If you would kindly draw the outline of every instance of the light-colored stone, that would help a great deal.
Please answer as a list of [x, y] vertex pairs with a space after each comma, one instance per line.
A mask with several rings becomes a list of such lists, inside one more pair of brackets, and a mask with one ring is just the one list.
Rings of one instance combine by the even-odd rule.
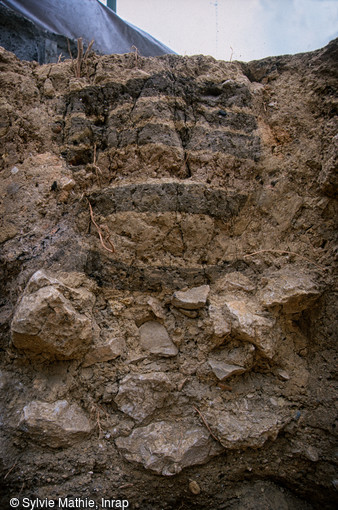
[[87, 367], [99, 362], [103, 362], [115, 359], [123, 354], [125, 347], [125, 342], [123, 338], [112, 338], [104, 342], [94, 345], [92, 349], [86, 354], [82, 367]]
[[26, 293], [33, 293], [42, 288], [48, 286], [55, 286], [59, 290], [64, 287], [59, 280], [50, 275], [43, 270], [37, 270], [32, 276], [29, 281], [25, 290]]
[[271, 317], [264, 317], [263, 311], [256, 302], [247, 300], [234, 300], [225, 302], [226, 310], [225, 314], [231, 325], [231, 332], [240, 338], [254, 344], [267, 358], [272, 358], [275, 353], [275, 347], [278, 337], [278, 331], [275, 325], [275, 319]]
[[196, 495], [200, 494], [201, 490], [199, 485], [195, 480], [191, 480], [189, 483], [189, 489], [192, 494]]
[[150, 307], [152, 311], [157, 318], [163, 319], [167, 316], [166, 315], [165, 311], [161, 304], [161, 302], [157, 299], [153, 297], [150, 297], [147, 302], [147, 303]]
[[[78, 308], [89, 311], [92, 310], [95, 300], [94, 294], [82, 286], [81, 285], [84, 275], [80, 273], [69, 273], [63, 274], [63, 278], [57, 277], [45, 270], [38, 270], [31, 277], [25, 289], [24, 295], [31, 294], [44, 287], [48, 286], [52, 286], [63, 294], [65, 298], [71, 300], [72, 304]], [[63, 280], [66, 275], [66, 284]]]
[[71, 404], [65, 400], [60, 400], [53, 403], [49, 403], [38, 401], [32, 401], [24, 407], [19, 423], [19, 427], [30, 439], [39, 444], [53, 448], [67, 447], [77, 442], [85, 439], [92, 431], [94, 427], [90, 422], [81, 408], [76, 404]]
[[59, 359], [77, 359], [81, 358], [93, 339], [92, 321], [85, 315], [77, 312], [69, 301], [53, 286], [46, 286], [31, 294], [24, 295], [17, 309], [12, 322], [12, 340], [15, 347], [35, 353], [43, 354], [44, 356]]
[[159, 372], [148, 374], [128, 374], [121, 382], [118, 394], [114, 399], [117, 405], [120, 410], [134, 419], [138, 422], [142, 422], [147, 417], [151, 415], [155, 410], [170, 404], [172, 400], [171, 394], [175, 387], [165, 373]]
[[205, 307], [210, 290], [209, 285], [203, 285], [201, 286], [192, 288], [185, 291], [179, 291], [175, 292], [172, 299], [172, 303], [174, 306], [188, 310], [195, 310]]
[[62, 177], [60, 181], [60, 189], [64, 191], [69, 191], [73, 189], [76, 184], [74, 180], [67, 177]]
[[315, 447], [310, 445], [305, 448], [304, 453], [306, 457], [307, 458], [311, 461], [313, 462], [317, 462], [319, 460], [319, 456], [318, 451]]
[[300, 271], [287, 271], [284, 269], [269, 277], [264, 288], [260, 291], [259, 296], [262, 305], [266, 308], [283, 307], [283, 311], [289, 314], [298, 313], [310, 307], [320, 296], [320, 292], [318, 287], [309, 275]]
[[55, 90], [51, 81], [50, 78], [47, 78], [44, 83], [43, 90], [46, 97], [51, 98], [55, 95]]
[[213, 290], [217, 292], [217, 293], [226, 292], [245, 291], [243, 292], [250, 293], [255, 290], [255, 286], [251, 280], [241, 272], [236, 271], [231, 273], [230, 273], [219, 279], [216, 282], [213, 286]]
[[93, 339], [99, 335], [99, 329], [91, 314], [95, 299], [94, 294], [87, 289], [79, 285], [79, 278], [83, 280], [83, 275], [66, 273], [70, 284], [76, 285], [76, 289], [67, 285], [47, 271], [39, 270], [32, 275], [18, 304], [12, 323], [12, 339], [14, 346], [29, 353], [41, 354], [44, 358], [57, 359], [80, 359], [88, 349]]
[[277, 373], [280, 378], [281, 379], [285, 381], [289, 380], [290, 379], [290, 375], [286, 371], [282, 369], [278, 369], [277, 372]]
[[242, 343], [237, 342], [228, 344], [221, 350], [213, 352], [209, 355], [208, 362], [212, 370], [218, 379], [222, 381], [233, 375], [237, 375], [243, 373], [252, 367], [254, 358], [255, 348], [252, 344], [246, 342]]
[[159, 323], [155, 321], [149, 321], [141, 325], [139, 329], [141, 346], [146, 350], [153, 354], [165, 356], [177, 356], [178, 350], [170, 338], [168, 333], [165, 327]]
[[209, 315], [211, 320], [213, 324], [213, 331], [216, 337], [220, 338], [224, 338], [231, 333], [231, 328], [230, 321], [226, 320], [224, 311], [222, 306], [218, 306], [210, 303], [209, 310]]
[[218, 405], [210, 405], [204, 414], [208, 423], [212, 425], [212, 431], [219, 439], [225, 448], [233, 449], [237, 449], [249, 447], [256, 448], [261, 447], [269, 439], [275, 440], [279, 432], [292, 418], [292, 412], [286, 407], [280, 407], [276, 408], [271, 402], [256, 398], [247, 399], [243, 398], [232, 403], [230, 408], [221, 411]]
[[186, 467], [206, 463], [214, 456], [219, 454], [225, 450], [213, 439], [205, 428], [182, 421], [170, 422], [162, 421], [160, 422], [154, 422], [147, 426], [134, 429], [132, 433], [129, 437], [120, 437], [115, 440], [117, 446], [125, 458], [130, 461], [140, 463], [147, 469], [166, 476], [170, 476], [178, 473]]
[[215, 359], [209, 359], [208, 362], [212, 370], [216, 376], [220, 381], [222, 381], [234, 375], [238, 375], [243, 373], [247, 370], [243, 367], [238, 365], [231, 365]]
[[242, 366], [246, 368], [251, 368], [254, 360], [256, 350], [254, 345], [248, 342], [232, 341], [223, 346], [225, 347], [220, 350], [218, 350], [212, 353], [217, 359], [225, 361]]

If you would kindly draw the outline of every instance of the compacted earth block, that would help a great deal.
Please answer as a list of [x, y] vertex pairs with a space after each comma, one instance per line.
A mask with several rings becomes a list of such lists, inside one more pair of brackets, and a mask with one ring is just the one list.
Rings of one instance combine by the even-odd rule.
[[46, 65], [22, 61], [0, 47], [0, 242], [1, 328], [0, 343], [0, 508], [127, 508], [147, 510], [199, 509], [220, 510], [320, 510], [336, 508], [338, 488], [335, 403], [337, 394], [336, 338], [337, 182], [337, 77], [338, 43], [337, 39], [321, 50], [298, 55], [275, 57], [248, 63], [218, 61], [207, 56], [143, 58], [134, 54], [102, 56], [90, 54], [80, 62], [68, 60]]

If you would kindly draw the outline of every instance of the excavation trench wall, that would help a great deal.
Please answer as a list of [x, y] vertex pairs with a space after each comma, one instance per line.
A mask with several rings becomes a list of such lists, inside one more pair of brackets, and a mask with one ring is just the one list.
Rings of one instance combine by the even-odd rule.
[[309, 54], [271, 58], [251, 63], [223, 62], [205, 56], [142, 58], [135, 54], [86, 57], [77, 76], [73, 61], [43, 65], [18, 60], [14, 55], [0, 48], [1, 226], [1, 359], [0, 363], [2, 508], [9, 508], [10, 497], [49, 498], [127, 499], [132, 508], [152, 509], [195, 508], [240, 510], [248, 508], [289, 509], [334, 508], [338, 483], [335, 472], [336, 322], [335, 293], [337, 154], [337, 40], [325, 48]]

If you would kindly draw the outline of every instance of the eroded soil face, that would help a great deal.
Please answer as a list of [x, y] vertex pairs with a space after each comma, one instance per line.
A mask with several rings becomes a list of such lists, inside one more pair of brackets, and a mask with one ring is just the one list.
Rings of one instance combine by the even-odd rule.
[[2, 508], [9, 508], [9, 498], [90, 498], [100, 503], [102, 497], [127, 499], [132, 509], [288, 509], [335, 508], [338, 480], [335, 470], [336, 325], [335, 286], [337, 155], [337, 40], [310, 54], [272, 58], [247, 64], [222, 62], [204, 56], [144, 58], [135, 55], [89, 56], [82, 64], [81, 77], [76, 79], [71, 61], [41, 66], [20, 61], [4, 50], [0, 50], [1, 286], [1, 442]]

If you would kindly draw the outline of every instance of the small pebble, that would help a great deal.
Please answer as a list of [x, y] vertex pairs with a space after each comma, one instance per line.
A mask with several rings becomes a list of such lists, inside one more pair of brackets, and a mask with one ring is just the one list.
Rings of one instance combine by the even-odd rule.
[[284, 370], [280, 370], [279, 369], [278, 374], [280, 378], [281, 379], [285, 381], [289, 380], [290, 378], [289, 374]]
[[201, 490], [197, 482], [192, 480], [189, 484], [189, 490], [195, 495], [196, 495], [200, 494]]

